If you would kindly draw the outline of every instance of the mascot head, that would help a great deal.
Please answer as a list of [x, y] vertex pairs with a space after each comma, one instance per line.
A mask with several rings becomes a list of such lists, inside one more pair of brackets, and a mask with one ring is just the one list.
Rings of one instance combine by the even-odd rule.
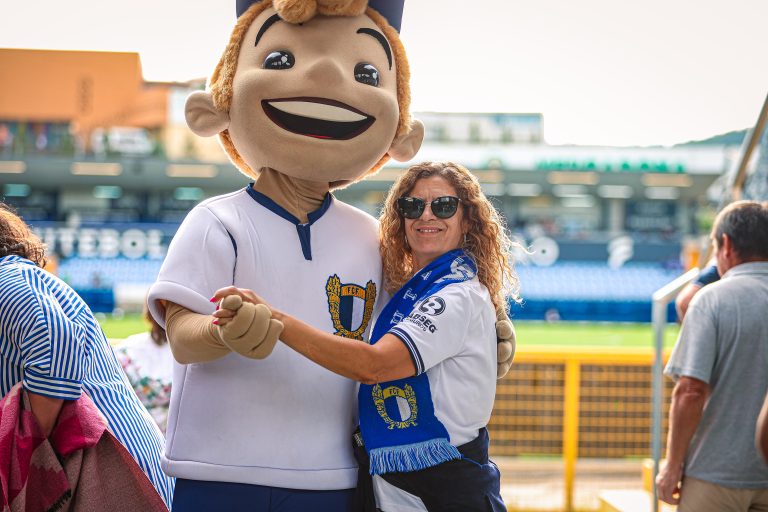
[[398, 31], [404, 0], [363, 0], [238, 0], [238, 19], [227, 46], [208, 84], [208, 90], [194, 93], [187, 99], [186, 118], [192, 131], [201, 136], [218, 135], [231, 160], [246, 175], [256, 178], [260, 170], [267, 167], [293, 178], [328, 183], [331, 188], [342, 187], [375, 172], [391, 157], [406, 162], [417, 153], [423, 138], [423, 126], [410, 118], [409, 67]]

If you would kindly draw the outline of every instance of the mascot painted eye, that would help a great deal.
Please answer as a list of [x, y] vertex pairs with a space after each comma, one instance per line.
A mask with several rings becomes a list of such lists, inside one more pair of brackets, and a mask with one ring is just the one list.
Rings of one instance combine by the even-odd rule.
[[279, 70], [292, 68], [295, 63], [295, 59], [292, 53], [282, 50], [272, 52], [267, 56], [263, 64], [263, 69], [272, 69]]
[[355, 66], [354, 75], [357, 82], [376, 87], [379, 87], [380, 75], [378, 69], [373, 65], [366, 63], [360, 63]]

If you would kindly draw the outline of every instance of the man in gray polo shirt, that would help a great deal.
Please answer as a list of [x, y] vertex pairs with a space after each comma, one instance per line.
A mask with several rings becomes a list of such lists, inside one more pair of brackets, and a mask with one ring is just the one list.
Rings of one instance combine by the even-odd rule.
[[667, 445], [667, 463], [657, 476], [656, 483], [659, 498], [670, 504], [679, 504], [678, 512], [687, 512], [768, 510], [768, 467], [755, 448], [755, 423], [768, 387], [768, 208], [756, 202], [742, 201], [729, 205], [717, 216], [712, 233], [721, 280], [702, 289], [691, 302], [677, 342], [664, 373], [676, 381], [671, 404]]

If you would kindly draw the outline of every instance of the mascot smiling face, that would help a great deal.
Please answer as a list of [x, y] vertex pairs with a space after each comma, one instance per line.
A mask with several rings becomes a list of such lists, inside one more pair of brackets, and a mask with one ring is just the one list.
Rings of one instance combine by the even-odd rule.
[[314, 0], [276, 1], [265, 0], [249, 6], [240, 16], [227, 48], [211, 78], [209, 92], [196, 92], [188, 99], [186, 112], [188, 124], [195, 133], [205, 136], [219, 134], [224, 148], [237, 167], [248, 176], [256, 178], [262, 168], [268, 167], [293, 178], [328, 183], [331, 189], [351, 183], [377, 170], [391, 157], [402, 162], [411, 159], [420, 147], [423, 136], [423, 126], [409, 117], [408, 63], [397, 32], [378, 11], [366, 7], [367, 2], [326, 1], [318, 4]]

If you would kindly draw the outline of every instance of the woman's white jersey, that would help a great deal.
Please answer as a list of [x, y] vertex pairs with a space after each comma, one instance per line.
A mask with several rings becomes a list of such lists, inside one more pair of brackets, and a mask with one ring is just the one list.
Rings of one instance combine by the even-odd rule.
[[[470, 280], [448, 285], [416, 305], [413, 312], [393, 325], [389, 332], [399, 337], [409, 350], [418, 374], [427, 371], [435, 415], [446, 428], [452, 445], [459, 446], [477, 438], [480, 428], [487, 426], [495, 400], [497, 355], [496, 314], [488, 290], [475, 277]], [[385, 512], [427, 511], [420, 499], [388, 483], [380, 476], [373, 476], [373, 484], [378, 507]]]

